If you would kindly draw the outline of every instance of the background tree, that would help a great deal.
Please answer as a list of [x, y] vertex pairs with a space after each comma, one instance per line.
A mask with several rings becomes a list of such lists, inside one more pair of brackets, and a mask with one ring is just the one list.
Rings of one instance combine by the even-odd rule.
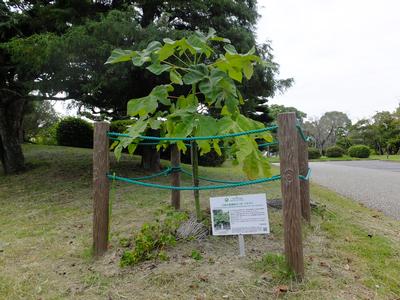
[[50, 46], [55, 39], [67, 31], [71, 27], [84, 22], [89, 18], [94, 18], [99, 14], [111, 9], [121, 1], [77, 1], [73, 0], [45, 1], [29, 0], [25, 1], [0, 1], [0, 12], [1, 18], [0, 29], [0, 159], [6, 174], [24, 170], [24, 158], [20, 144], [24, 111], [26, 111], [25, 107], [30, 101], [51, 99], [57, 94], [58, 90], [45, 84], [53, 82], [54, 67], [58, 65], [56, 56], [54, 62], [49, 56]]
[[[126, 115], [126, 105], [130, 97], [140, 97], [149, 93], [153, 87], [168, 78], [157, 78], [147, 71], [139, 70], [135, 65], [129, 68], [103, 66], [112, 48], [131, 48], [138, 49], [144, 48], [152, 40], [161, 41], [163, 37], [179, 38], [187, 32], [196, 29], [207, 31], [209, 26], [215, 28], [219, 34], [228, 38], [236, 45], [239, 52], [246, 52], [255, 44], [254, 27], [258, 17], [255, 0], [232, 1], [161, 1], [58, 1], [13, 1], [3, 5], [7, 14], [11, 16], [7, 24], [16, 24], [16, 30], [11, 30], [3, 41], [3, 52], [11, 63], [7, 80], [2, 80], [12, 92], [7, 97], [19, 94], [16, 98], [25, 100], [14, 104], [15, 109], [21, 109], [19, 113], [8, 114], [13, 120], [7, 120], [7, 124], [17, 123], [16, 130], [9, 130], [8, 136], [17, 136], [21, 126], [23, 106], [33, 97], [31, 91], [37, 91], [35, 99], [59, 99], [61, 94], [63, 99], [74, 99], [79, 107], [81, 112], [93, 118], [121, 119]], [[270, 61], [270, 67], [256, 66], [252, 80], [244, 80], [239, 88], [245, 100], [243, 111], [247, 116], [255, 113], [261, 119], [268, 120], [264, 103], [278, 91], [290, 86], [291, 80], [281, 80], [277, 78], [279, 67], [273, 60], [269, 43], [256, 47], [256, 53]], [[17, 157], [2, 156], [5, 160], [19, 163], [11, 168], [6, 168], [7, 173], [23, 169], [23, 156], [17, 140], [11, 153], [19, 153]], [[24, 89], [17, 90], [15, 79], [23, 82]], [[34, 61], [28, 61], [25, 57], [34, 57]]]
[[307, 118], [307, 114], [299, 110], [294, 107], [287, 107], [283, 105], [273, 104], [269, 106], [269, 115], [271, 119], [275, 121], [277, 119], [277, 115], [281, 113], [288, 112], [295, 112], [297, 119], [299, 122], [299, 123], [303, 124], [305, 118]]
[[327, 112], [320, 118], [315, 118], [314, 120], [308, 121], [304, 123], [304, 128], [308, 134], [312, 136], [315, 143], [316, 149], [317, 147], [322, 155], [325, 149], [330, 146], [335, 145], [338, 139], [338, 138], [346, 136], [348, 134], [349, 126], [351, 126], [351, 121], [348, 116], [344, 113], [336, 111], [330, 111], [332, 112]]
[[349, 140], [352, 145], [362, 144], [366, 145], [375, 150], [376, 153], [381, 155], [385, 154], [395, 154], [399, 152], [400, 146], [400, 116], [397, 109], [393, 112], [386, 111], [378, 112], [370, 119], [363, 119], [357, 122], [350, 128], [349, 135]]
[[24, 142], [29, 141], [35, 141], [39, 134], [46, 132], [58, 122], [60, 118], [54, 108], [54, 104], [50, 101], [46, 100], [47, 101], [32, 101], [27, 104], [25, 108], [24, 116], [23, 121], [23, 136], [22, 138]]

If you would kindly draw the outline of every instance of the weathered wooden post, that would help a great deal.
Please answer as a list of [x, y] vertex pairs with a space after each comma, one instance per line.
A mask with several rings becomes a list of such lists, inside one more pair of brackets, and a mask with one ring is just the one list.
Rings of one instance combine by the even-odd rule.
[[[199, 180], [198, 175], [199, 177], [198, 170], [198, 146], [196, 142], [197, 141], [192, 141], [191, 144], [191, 153], [192, 171], [193, 177], [192, 175], [193, 182], [193, 186], [197, 187], [198, 185], [199, 187]], [[197, 221], [200, 221], [202, 217], [201, 215], [200, 200], [199, 190], [194, 190], [194, 196], [196, 212]]]
[[106, 175], [109, 171], [109, 140], [107, 133], [109, 130], [109, 124], [106, 122], [95, 122], [94, 127], [93, 154], [93, 207], [94, 211], [93, 216], [93, 252], [94, 256], [100, 256], [107, 251], [108, 243], [109, 219], [109, 180]]
[[[175, 144], [171, 144], [171, 167], [174, 168], [179, 168], [180, 166], [180, 152], [177, 145]], [[180, 209], [180, 191], [178, 190], [171, 190], [171, 204], [176, 210]], [[176, 170], [174, 170], [171, 175], [171, 185], [179, 187], [180, 185], [180, 174], [181, 173]]]
[[[311, 219], [310, 197], [309, 186], [309, 180], [300, 180], [300, 197], [302, 217], [309, 223]], [[309, 168], [308, 159], [308, 143], [298, 136], [298, 145], [299, 167], [299, 173], [305, 177], [308, 173]]]
[[278, 129], [279, 149], [280, 161], [281, 183], [281, 187], [283, 202], [284, 243], [286, 260], [289, 266], [295, 273], [298, 279], [302, 279], [304, 275], [304, 268], [301, 223], [301, 209], [300, 194], [299, 171], [298, 148], [298, 134], [296, 126], [296, 117], [295, 113], [283, 113], [278, 115]]

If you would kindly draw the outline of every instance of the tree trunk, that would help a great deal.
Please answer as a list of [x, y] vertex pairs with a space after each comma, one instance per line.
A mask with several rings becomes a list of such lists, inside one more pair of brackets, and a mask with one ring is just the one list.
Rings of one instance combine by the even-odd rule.
[[148, 170], [154, 172], [159, 172], [161, 168], [160, 159], [160, 154], [157, 150], [156, 147], [150, 146], [149, 147], [145, 146], [143, 150], [141, 163], [141, 167], [145, 170]]
[[6, 102], [0, 102], [0, 158], [3, 166], [4, 174], [12, 174], [25, 170], [25, 164], [20, 139], [23, 114], [23, 108], [25, 103], [25, 99], [16, 99]]

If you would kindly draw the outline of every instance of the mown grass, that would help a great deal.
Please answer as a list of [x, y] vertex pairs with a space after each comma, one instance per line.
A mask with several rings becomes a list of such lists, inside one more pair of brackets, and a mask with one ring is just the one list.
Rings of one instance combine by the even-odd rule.
[[[267, 299], [279, 296], [289, 299], [396, 299], [400, 293], [399, 277], [400, 223], [318, 186], [312, 185], [312, 199], [320, 203], [313, 212], [311, 226], [304, 225], [304, 250], [306, 266], [306, 279], [300, 283], [293, 281], [286, 271], [282, 258], [283, 248], [282, 214], [280, 210], [270, 209], [271, 234], [267, 236], [246, 236], [246, 258], [238, 258], [236, 237], [210, 237], [201, 242], [194, 241], [177, 244], [174, 248], [167, 250], [170, 261], [144, 263], [132, 268], [119, 268], [119, 259], [122, 252], [120, 240], [131, 238], [133, 233], [145, 222], [152, 221], [158, 208], [169, 203], [170, 195], [168, 191], [149, 189], [116, 182], [114, 191], [110, 250], [104, 258], [95, 261], [90, 257], [92, 216], [91, 189], [91, 150], [72, 148], [28, 145], [24, 148], [29, 169], [25, 173], [8, 177], [0, 176], [0, 299], [187, 299], [196, 298], [219, 299], [226, 296], [232, 299]], [[280, 198], [279, 182], [225, 190], [201, 192], [201, 206], [207, 209], [209, 196], [258, 193], [266, 191], [268, 199]], [[200, 173], [209, 177], [237, 180], [243, 178], [239, 168], [227, 164], [220, 168], [200, 168]], [[121, 175], [133, 177], [144, 174], [137, 168], [138, 158], [124, 156], [121, 163], [112, 162], [112, 169]], [[193, 194], [186, 191], [182, 193], [182, 209], [193, 211]], [[288, 291], [283, 294], [276, 291], [276, 287], [282, 284], [288, 285]], [[194, 248], [203, 259], [197, 261], [191, 257]], [[169, 177], [162, 177], [156, 182], [169, 184]], [[183, 184], [191, 186], [191, 179], [183, 176]]]
[[[359, 158], [351, 157], [347, 155], [344, 155], [340, 157], [329, 157], [323, 156], [317, 159], [311, 159], [308, 161], [315, 162], [336, 161], [349, 161], [370, 160], [376, 160], [389, 161], [400, 162], [400, 155], [388, 155], [390, 156], [384, 155], [372, 155], [371, 154], [369, 158]], [[279, 163], [279, 157], [270, 157], [271, 162], [278, 163]]]
[[[311, 159], [308, 161], [312, 162], [316, 162], [335, 161], [347, 161], [362, 160], [359, 158], [355, 158], [345, 155], [344, 156], [332, 158], [332, 157], [321, 156], [320, 158], [316, 159]], [[279, 163], [279, 157], [275, 156], [270, 158], [270, 161], [274, 163]]]
[[400, 155], [371, 155], [370, 158], [376, 160], [391, 161], [400, 162]]

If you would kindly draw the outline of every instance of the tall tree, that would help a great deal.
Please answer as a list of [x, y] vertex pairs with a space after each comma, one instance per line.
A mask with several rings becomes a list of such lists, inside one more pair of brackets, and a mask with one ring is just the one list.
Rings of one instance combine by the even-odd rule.
[[25, 141], [30, 141], [36, 137], [40, 132], [47, 131], [59, 121], [59, 117], [57, 113], [54, 108], [54, 104], [49, 101], [32, 101], [26, 106], [23, 121], [23, 137], [20, 137]]
[[332, 111], [330, 112], [326, 112], [321, 118], [317, 118], [313, 120], [304, 123], [304, 127], [308, 134], [312, 136], [315, 142], [316, 146], [322, 154], [326, 148], [330, 146], [335, 145], [339, 137], [347, 134], [351, 121], [345, 113], [336, 111]]
[[5, 174], [22, 171], [25, 167], [24, 158], [20, 143], [20, 138], [22, 130], [23, 114], [27, 103], [32, 100], [43, 100], [53, 95], [47, 92], [34, 92], [47, 81], [51, 81], [54, 67], [48, 56], [49, 45], [58, 35], [62, 34], [72, 26], [83, 23], [88, 18], [95, 18], [99, 12], [104, 12], [114, 7], [116, 1], [78, 1], [74, 0], [44, 1], [31, 0], [21, 1], [12, 0], [8, 1], [0, 1], [0, 104], [0, 158]]
[[298, 122], [302, 124], [307, 116], [307, 114], [299, 110], [294, 107], [287, 107], [283, 105], [273, 104], [269, 106], [269, 114], [272, 120], [276, 120], [279, 113], [290, 112], [295, 112]]
[[[145, 48], [150, 41], [155, 40], [161, 41], [164, 37], [179, 38], [196, 29], [208, 31], [208, 27], [213, 27], [220, 35], [228, 37], [240, 52], [246, 52], [255, 44], [254, 27], [258, 17], [255, 0], [235, 0], [215, 1], [208, 0], [190, 1], [175, 0], [166, 2], [161, 0], [139, 1], [59, 1], [17, 1], [21, 3], [41, 3], [33, 6], [46, 7], [50, 12], [54, 8], [63, 8], [69, 5], [72, 11], [78, 11], [72, 16], [67, 15], [59, 22], [46, 20], [43, 24], [51, 23], [51, 30], [37, 30], [41, 36], [24, 35], [8, 44], [14, 65], [24, 65], [29, 70], [30, 64], [24, 59], [29, 56], [29, 51], [43, 55], [43, 61], [35, 65], [36, 70], [29, 79], [30, 86], [26, 89], [25, 96], [35, 89], [40, 91], [37, 96], [54, 99], [56, 95], [63, 94], [65, 99], [75, 99], [83, 112], [89, 113], [95, 118], [104, 118], [119, 119], [126, 116], [126, 104], [130, 98], [137, 98], [148, 94], [154, 86], [168, 79], [157, 78], [149, 72], [141, 70], [134, 66], [123, 68], [119, 66], [103, 66], [113, 48], [129, 48], [138, 49]], [[239, 88], [245, 101], [243, 112], [247, 115], [255, 114], [260, 119], [269, 120], [263, 104], [279, 90], [283, 90], [291, 84], [291, 80], [281, 80], [277, 79], [279, 67], [273, 60], [269, 44], [256, 46], [256, 52], [268, 60], [272, 67], [257, 66], [254, 71], [254, 75], [250, 81], [244, 80]], [[74, 9], [79, 4], [85, 7]], [[58, 14], [56, 9], [50, 16]], [[29, 13], [35, 10], [28, 8]]]

